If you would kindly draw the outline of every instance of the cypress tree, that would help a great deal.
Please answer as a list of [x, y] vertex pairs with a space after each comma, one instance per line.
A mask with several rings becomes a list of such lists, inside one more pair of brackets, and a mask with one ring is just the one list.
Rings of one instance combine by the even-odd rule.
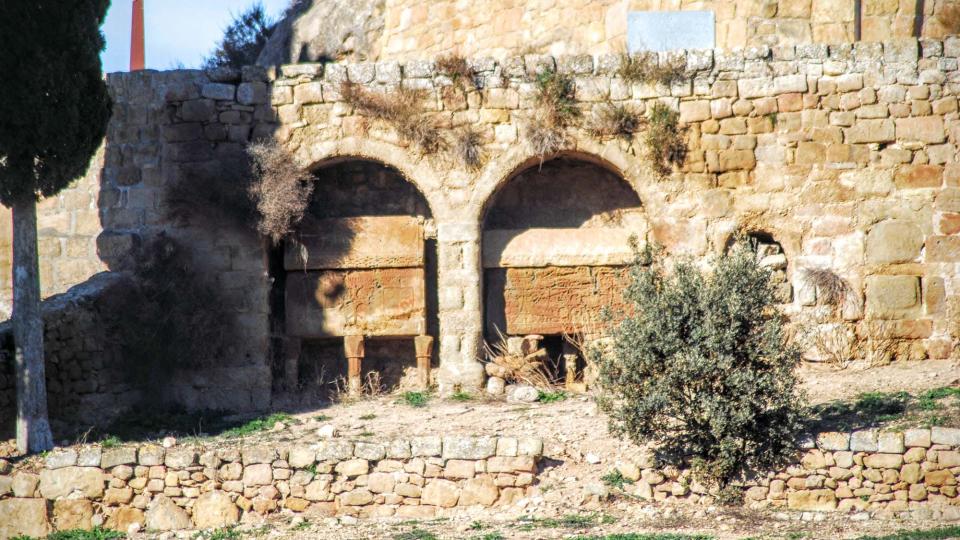
[[17, 384], [17, 446], [21, 453], [44, 451], [53, 446], [47, 413], [37, 247], [36, 204], [39, 198], [52, 196], [83, 174], [104, 137], [111, 112], [111, 103], [103, 77], [100, 56], [105, 44], [101, 29], [110, 0], [5, 0], [0, 3], [0, 68], [4, 81], [0, 86], [0, 202], [13, 210], [13, 319]]

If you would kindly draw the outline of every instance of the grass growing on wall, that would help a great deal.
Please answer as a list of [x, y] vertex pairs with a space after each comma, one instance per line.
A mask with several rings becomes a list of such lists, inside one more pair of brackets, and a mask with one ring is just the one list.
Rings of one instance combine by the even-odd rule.
[[662, 177], [669, 175], [672, 171], [674, 166], [682, 165], [686, 159], [687, 149], [679, 123], [679, 113], [661, 102], [655, 102], [649, 112], [647, 123], [647, 129], [644, 140], [647, 148], [647, 157], [654, 171]]
[[366, 116], [381, 120], [394, 128], [399, 136], [416, 148], [423, 154], [433, 154], [446, 148], [448, 144], [437, 125], [428, 117], [423, 114], [423, 103], [427, 96], [425, 91], [401, 87], [392, 90], [388, 93], [370, 91], [357, 84], [345, 82], [341, 85], [341, 98]]
[[543, 160], [546, 156], [560, 151], [567, 143], [565, 129], [581, 117], [581, 112], [576, 103], [573, 80], [550, 69], [537, 75], [535, 82], [536, 87], [535, 108], [533, 116], [528, 123], [524, 132], [524, 136], [531, 151]]
[[649, 84], [660, 83], [668, 86], [685, 78], [686, 62], [684, 56], [670, 56], [661, 63], [657, 54], [648, 52], [634, 55], [623, 53], [620, 57], [621, 61], [618, 73], [621, 78], [632, 83], [644, 83]]

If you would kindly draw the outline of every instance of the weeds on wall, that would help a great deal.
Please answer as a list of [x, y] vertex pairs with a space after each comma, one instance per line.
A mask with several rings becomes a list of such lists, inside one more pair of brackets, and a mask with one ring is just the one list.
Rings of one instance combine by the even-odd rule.
[[630, 140], [640, 129], [644, 122], [643, 117], [627, 105], [608, 101], [593, 113], [587, 129], [591, 135], [601, 140], [619, 138]]
[[247, 154], [239, 154], [236, 160], [225, 160], [213, 170], [195, 163], [184, 167], [176, 180], [168, 184], [164, 193], [164, 202], [168, 218], [175, 222], [187, 222], [193, 219], [205, 220], [214, 219], [226, 220], [240, 228], [247, 228], [256, 221], [257, 210], [247, 191], [251, 183], [250, 166]]
[[426, 92], [419, 90], [401, 87], [388, 91], [391, 93], [370, 91], [355, 83], [345, 82], [340, 86], [342, 99], [366, 116], [383, 121], [394, 128], [399, 136], [412, 145], [423, 155], [432, 154], [445, 149], [448, 144], [442, 135], [441, 131], [431, 118], [423, 115], [423, 102], [426, 98]]
[[661, 63], [657, 53], [648, 52], [634, 55], [624, 53], [620, 54], [620, 66], [617, 74], [627, 82], [651, 84], [658, 83], [669, 86], [674, 83], [685, 79], [686, 62], [684, 56], [670, 56]]
[[456, 54], [450, 54], [439, 57], [435, 61], [435, 65], [438, 72], [443, 75], [448, 77], [456, 84], [463, 84], [476, 88], [475, 72], [463, 56]]
[[647, 129], [644, 139], [647, 150], [647, 157], [653, 169], [659, 176], [664, 177], [671, 173], [675, 165], [682, 165], [686, 158], [688, 148], [679, 125], [679, 113], [657, 100], [651, 108], [647, 120]]
[[455, 133], [455, 143], [453, 147], [456, 159], [468, 170], [475, 171], [481, 168], [485, 157], [483, 151], [483, 141], [481, 133], [471, 126], [466, 125], [459, 128]]
[[793, 455], [801, 426], [802, 400], [795, 369], [800, 360], [800, 351], [787, 340], [768, 269], [759, 266], [755, 253], [742, 241], [714, 260], [710, 274], [702, 273], [691, 261], [679, 261], [667, 268], [659, 249], [648, 247], [639, 252], [630, 270], [631, 282], [624, 293], [634, 310], [612, 331], [613, 350], [601, 358], [599, 406], [610, 415], [612, 430], [640, 444], [651, 442], [658, 445], [660, 457], [673, 464], [690, 463], [700, 480], [722, 488], [753, 471], [775, 467]]
[[573, 81], [567, 76], [548, 70], [537, 75], [535, 82], [536, 90], [534, 115], [527, 124], [524, 134], [526, 141], [532, 152], [540, 157], [541, 161], [548, 155], [558, 152], [567, 144], [565, 129], [581, 117], [581, 112], [576, 104]]
[[291, 155], [274, 141], [252, 143], [246, 148], [251, 161], [252, 179], [248, 188], [248, 196], [255, 206], [258, 215], [257, 230], [276, 245], [291, 232], [302, 219], [310, 203], [314, 185], [314, 178], [308, 171], [299, 166]]

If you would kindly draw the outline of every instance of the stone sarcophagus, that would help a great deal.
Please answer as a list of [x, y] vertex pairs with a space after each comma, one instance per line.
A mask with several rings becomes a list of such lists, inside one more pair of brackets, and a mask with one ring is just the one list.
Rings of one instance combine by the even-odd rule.
[[633, 258], [629, 243], [630, 232], [621, 228], [595, 228], [589, 229], [542, 228], [518, 230], [490, 230], [485, 232], [483, 262], [487, 279], [487, 335], [495, 335], [498, 330], [508, 335], [542, 334], [551, 335], [578, 332], [577, 325], [590, 321], [596, 322], [604, 307], [619, 309], [623, 303], [623, 269]]
[[423, 228], [418, 218], [402, 216], [380, 216], [316, 220], [304, 224], [296, 242], [288, 242], [285, 254], [286, 283], [285, 300], [287, 334], [301, 338], [320, 338], [350, 336], [418, 336], [426, 331], [426, 314]]
[[414, 337], [419, 377], [422, 386], [428, 386], [433, 339], [426, 335], [426, 291], [423, 223], [419, 218], [408, 216], [372, 216], [304, 221], [296, 241], [288, 242], [284, 256], [285, 278], [285, 318], [287, 335], [295, 339], [343, 338], [348, 367], [349, 391], [359, 392], [365, 338]]

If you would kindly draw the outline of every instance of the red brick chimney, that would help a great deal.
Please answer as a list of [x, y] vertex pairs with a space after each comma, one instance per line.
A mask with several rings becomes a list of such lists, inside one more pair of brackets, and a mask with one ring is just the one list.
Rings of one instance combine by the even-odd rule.
[[144, 0], [133, 0], [132, 7], [132, 26], [131, 39], [130, 62], [130, 71], [136, 71], [145, 69], [144, 34]]

